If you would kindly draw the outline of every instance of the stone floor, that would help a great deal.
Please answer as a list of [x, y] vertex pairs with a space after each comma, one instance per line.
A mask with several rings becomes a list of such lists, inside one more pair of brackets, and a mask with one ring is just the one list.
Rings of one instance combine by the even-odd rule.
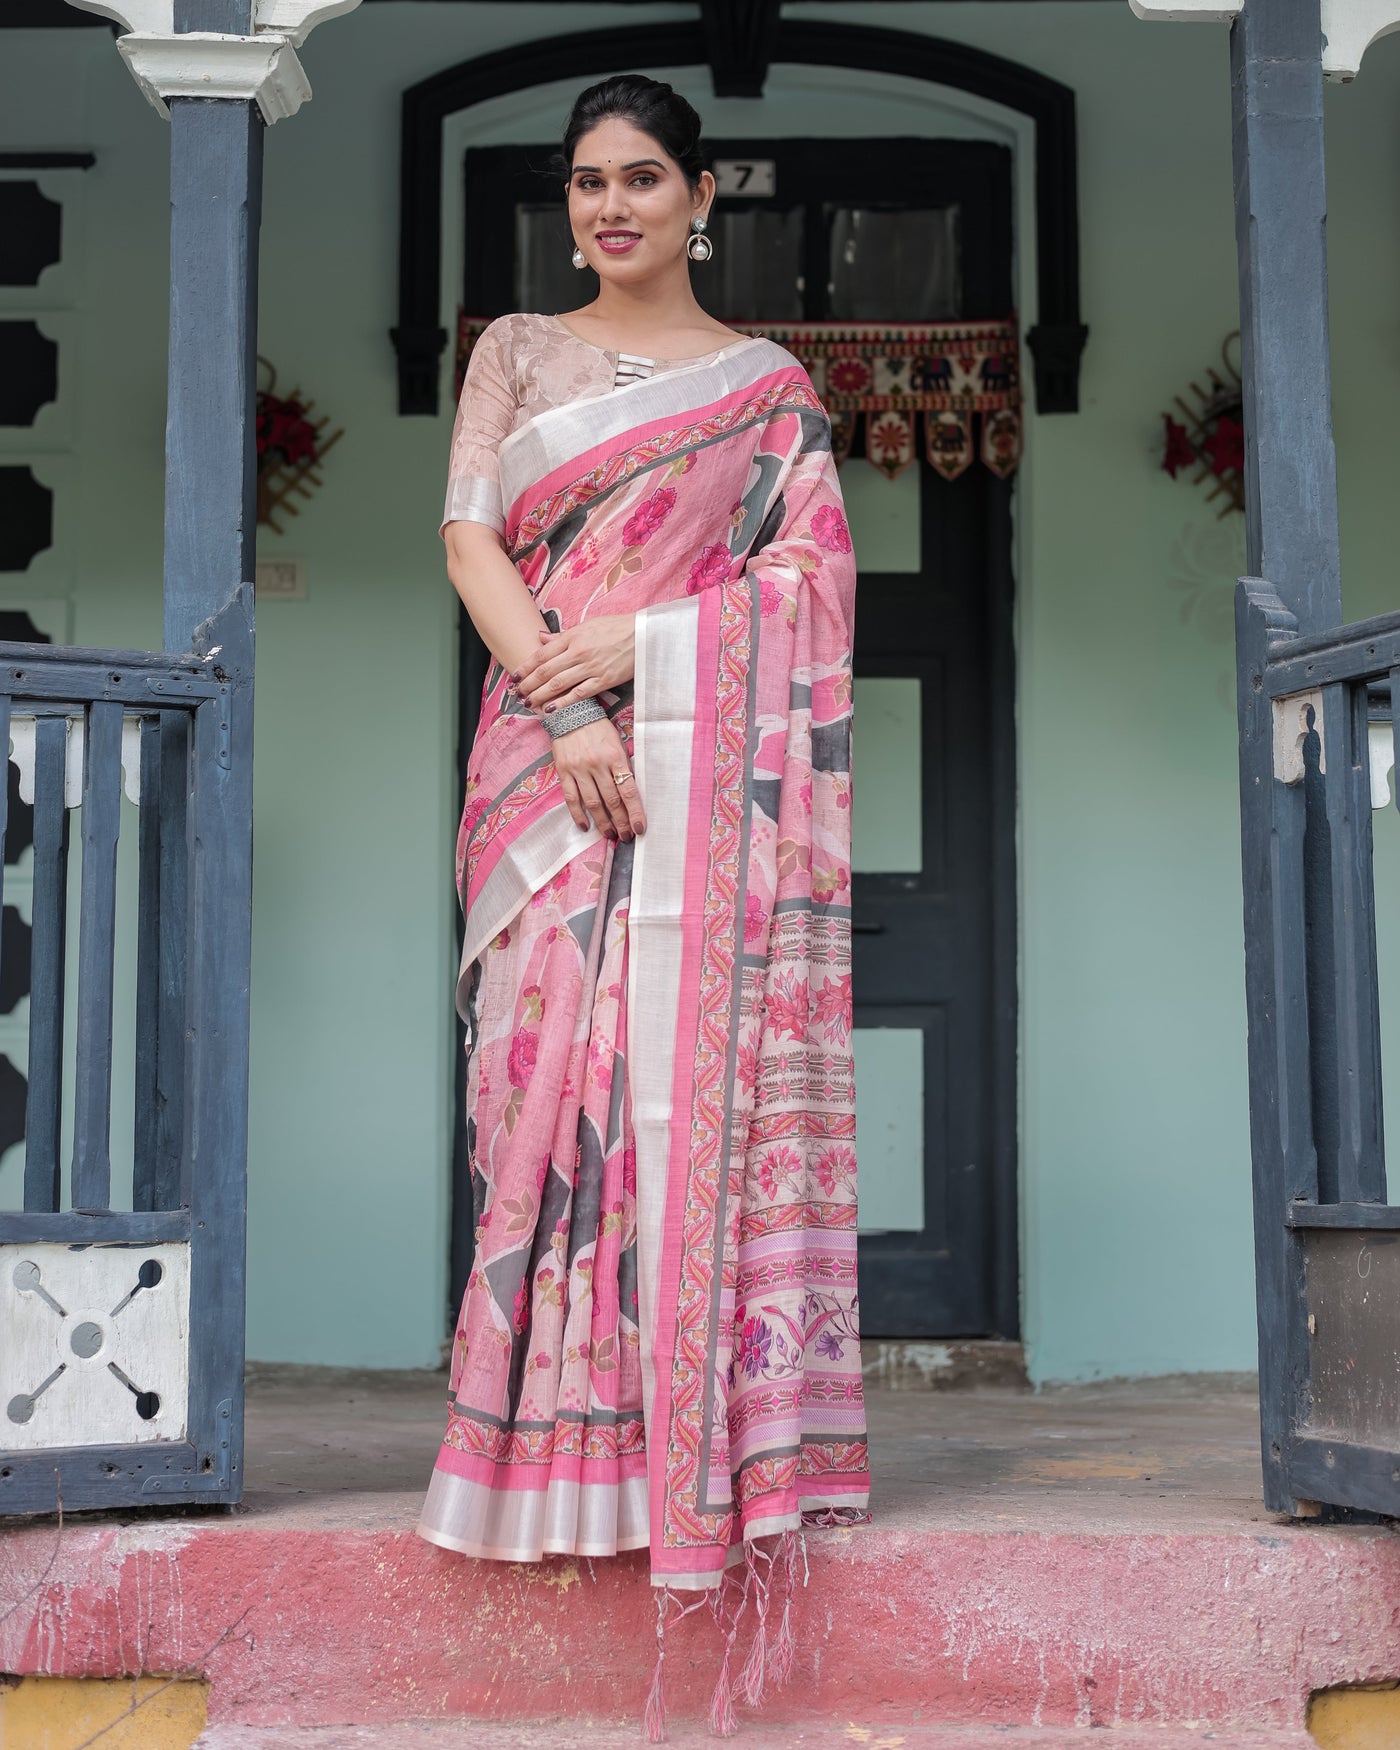
[[[1238, 1532], [1249, 1524], [1271, 1522], [1260, 1500], [1257, 1401], [1252, 1376], [1194, 1376], [1039, 1390], [996, 1387], [952, 1391], [867, 1387], [874, 1514], [883, 1528], [1060, 1531], [1142, 1529]], [[302, 1502], [322, 1519], [327, 1509], [382, 1514], [389, 1504], [411, 1513], [433, 1463], [445, 1405], [446, 1375], [431, 1373], [358, 1373], [298, 1367], [257, 1367], [248, 1376], [245, 1502], [251, 1512], [286, 1514]]]

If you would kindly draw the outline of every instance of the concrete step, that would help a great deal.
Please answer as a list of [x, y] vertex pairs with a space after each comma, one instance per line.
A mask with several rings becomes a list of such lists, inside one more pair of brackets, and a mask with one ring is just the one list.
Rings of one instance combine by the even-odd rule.
[[[1252, 1390], [1191, 1381], [1039, 1392], [870, 1392], [868, 1407], [877, 1462], [873, 1525], [808, 1533], [809, 1581], [795, 1592], [793, 1681], [738, 1718], [755, 1748], [906, 1744], [909, 1750], [1173, 1750], [1190, 1745], [1298, 1750], [1312, 1691], [1400, 1678], [1400, 1535], [1388, 1528], [1281, 1523], [1260, 1505], [1257, 1413]], [[208, 1718], [215, 1750], [278, 1750], [284, 1732], [291, 1750], [431, 1750], [462, 1743], [503, 1750], [634, 1743], [655, 1661], [656, 1602], [642, 1556], [521, 1566], [469, 1562], [414, 1537], [425, 1471], [440, 1432], [443, 1378], [337, 1377], [328, 1383], [291, 1369], [280, 1383], [251, 1391], [248, 1506], [240, 1512], [92, 1516], [0, 1525], [0, 1673], [93, 1677], [197, 1672], [209, 1679]], [[703, 1747], [722, 1638], [706, 1610], [668, 1632], [667, 1698], [674, 1743]], [[739, 1666], [748, 1652], [749, 1621], [735, 1643]]]
[[[1115, 1728], [953, 1727], [924, 1724], [879, 1727], [852, 1721], [780, 1726], [745, 1719], [733, 1740], [737, 1750], [1319, 1750], [1309, 1734], [1279, 1729], [1259, 1732], [1196, 1728]], [[628, 1750], [642, 1742], [639, 1730], [612, 1722], [523, 1725], [462, 1720], [449, 1723], [304, 1728], [212, 1727], [198, 1740], [195, 1750], [463, 1750], [469, 1746], [485, 1750]], [[718, 1740], [703, 1729], [689, 1727], [668, 1733], [669, 1750], [714, 1750]]]
[[[779, 1734], [754, 1743], [817, 1742], [814, 1732], [903, 1733], [1037, 1727], [1094, 1750], [1112, 1741], [1075, 1730], [1145, 1729], [1157, 1750], [1210, 1729], [1258, 1734], [1257, 1746], [1298, 1742], [1312, 1690], [1400, 1677], [1400, 1536], [1385, 1527], [1326, 1527], [1216, 1518], [1198, 1526], [1090, 1503], [1083, 1526], [1044, 1531], [956, 1508], [955, 1517], [890, 1515], [867, 1528], [808, 1532], [809, 1582], [794, 1594], [795, 1666], [791, 1683], [765, 1698], [754, 1729]], [[0, 1672], [74, 1676], [198, 1672], [210, 1679], [210, 1725], [254, 1729], [363, 1726], [382, 1733], [406, 1719], [499, 1721], [447, 1728], [447, 1740], [504, 1746], [506, 1725], [527, 1745], [531, 1720], [611, 1720], [619, 1742], [634, 1734], [655, 1662], [656, 1601], [642, 1556], [521, 1566], [463, 1561], [414, 1536], [417, 1494], [284, 1503], [236, 1515], [87, 1521], [9, 1527], [0, 1548]], [[667, 1704], [675, 1731], [705, 1722], [720, 1662], [720, 1631], [704, 1609], [668, 1630]], [[984, 1740], [1060, 1748], [1058, 1738], [1002, 1734]]]

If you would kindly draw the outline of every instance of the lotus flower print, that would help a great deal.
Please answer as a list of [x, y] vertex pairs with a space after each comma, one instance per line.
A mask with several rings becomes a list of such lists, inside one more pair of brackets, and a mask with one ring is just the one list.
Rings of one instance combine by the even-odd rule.
[[676, 503], [676, 491], [674, 487], [661, 487], [644, 500], [623, 526], [623, 541], [628, 546], [643, 546], [661, 526]]
[[522, 1027], [517, 1032], [511, 1044], [508, 1056], [507, 1073], [512, 1086], [523, 1089], [528, 1086], [536, 1062], [539, 1040], [538, 1032]]
[[826, 550], [842, 554], [848, 554], [853, 551], [848, 526], [841, 510], [833, 505], [823, 505], [815, 513], [812, 524], [813, 539]]
[[700, 555], [691, 568], [686, 584], [687, 594], [694, 595], [723, 581], [728, 575], [731, 563], [731, 555], [725, 546], [718, 544], [704, 546]]
[[741, 1328], [737, 1360], [739, 1365], [750, 1379], [756, 1379], [767, 1364], [772, 1341], [772, 1333], [767, 1324], [759, 1318], [747, 1318]]

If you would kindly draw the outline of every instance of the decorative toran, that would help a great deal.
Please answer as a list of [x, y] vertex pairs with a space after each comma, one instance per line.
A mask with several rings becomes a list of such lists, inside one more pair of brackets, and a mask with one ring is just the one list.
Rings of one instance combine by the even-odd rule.
[[[812, 322], [734, 325], [739, 332], [769, 338], [796, 356], [807, 370], [831, 417], [837, 464], [847, 460], [863, 419], [866, 457], [891, 479], [902, 473], [916, 458], [916, 416], [923, 415], [924, 454], [936, 471], [951, 481], [964, 472], [976, 458], [1002, 479], [1014, 473], [1023, 450], [1018, 326], [1013, 316], [1004, 320], [905, 324]], [[456, 373], [458, 395], [471, 349], [490, 320], [459, 314]], [[980, 419], [980, 445], [975, 441], [974, 418]]]

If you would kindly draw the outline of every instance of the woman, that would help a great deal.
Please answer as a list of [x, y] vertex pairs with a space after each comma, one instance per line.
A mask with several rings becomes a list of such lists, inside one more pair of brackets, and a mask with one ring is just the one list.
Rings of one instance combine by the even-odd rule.
[[491, 653], [457, 853], [467, 930], [457, 999], [468, 1030], [468, 1124], [476, 1207], [476, 1255], [455, 1335], [448, 1426], [421, 1519], [423, 1537], [472, 1556], [518, 1561], [649, 1548], [653, 1584], [668, 1589], [718, 1588], [728, 1563], [753, 1560], [755, 1539], [863, 1510], [869, 1483], [857, 1324], [849, 918], [851, 648], [854, 570], [824, 411], [798, 362], [770, 342], [733, 333], [701, 311], [688, 272], [712, 253], [705, 227], [716, 187], [699, 154], [699, 116], [668, 85], [624, 75], [583, 92], [567, 125], [564, 164], [575, 265], [598, 270], [599, 297], [567, 315], [516, 315], [492, 323], [473, 350], [456, 421], [444, 529], [450, 577]]

